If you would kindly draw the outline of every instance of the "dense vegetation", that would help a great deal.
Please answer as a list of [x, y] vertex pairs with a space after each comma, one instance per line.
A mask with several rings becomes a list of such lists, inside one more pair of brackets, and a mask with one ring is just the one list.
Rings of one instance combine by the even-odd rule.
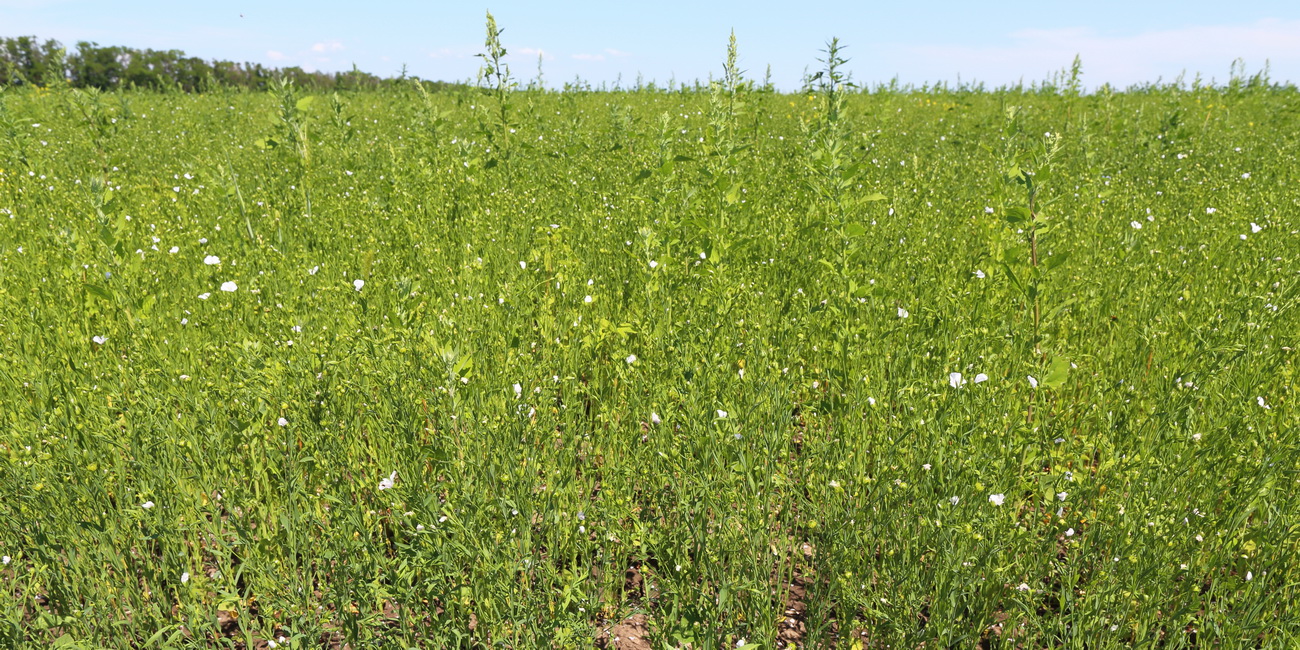
[[286, 82], [254, 94], [218, 84], [200, 95], [14, 86], [0, 93], [0, 576], [0, 646], [311, 647], [591, 647], [764, 647], [1294, 647], [1298, 639], [1296, 359], [1300, 257], [1300, 99], [1294, 89], [1244, 82], [1081, 94], [1073, 82], [1030, 89], [855, 92], [834, 53], [810, 94], [753, 92], [732, 63], [706, 93], [517, 91], [488, 54], [484, 87], [430, 95], [421, 85], [314, 95]]
[[[277, 79], [289, 79], [299, 87], [320, 91], [373, 89], [402, 82], [407, 79], [387, 79], [355, 69], [347, 72], [330, 73], [305, 70], [299, 67], [273, 68], [255, 62], [243, 63], [220, 60], [208, 60], [188, 55], [182, 51], [143, 49], [121, 46], [102, 46], [97, 43], [80, 41], [71, 52], [58, 40], [48, 39], [43, 42], [35, 36], [0, 38], [0, 86], [29, 85], [43, 87], [66, 86], [104, 90], [125, 89], [144, 89], [185, 92], [210, 91], [220, 86], [265, 90]], [[439, 82], [430, 84], [434, 89], [448, 85]]]

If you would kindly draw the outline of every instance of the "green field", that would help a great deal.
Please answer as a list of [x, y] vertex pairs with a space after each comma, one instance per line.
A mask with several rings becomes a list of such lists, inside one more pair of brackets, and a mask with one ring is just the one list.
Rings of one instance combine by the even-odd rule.
[[379, 647], [1002, 648], [1290, 648], [1300, 644], [1300, 417], [1295, 409], [1300, 317], [1300, 94], [1290, 85], [1162, 86], [1081, 94], [1057, 83], [1002, 90], [817, 87], [800, 94], [764, 92], [729, 75], [711, 87], [607, 92], [465, 89], [428, 94], [415, 86], [318, 96], [294, 87], [195, 94], [12, 88], [0, 92], [0, 501], [0, 647]]

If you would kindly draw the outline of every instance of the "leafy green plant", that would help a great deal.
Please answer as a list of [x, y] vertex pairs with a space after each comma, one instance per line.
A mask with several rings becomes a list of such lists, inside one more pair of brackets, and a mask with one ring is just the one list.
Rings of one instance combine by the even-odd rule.
[[832, 40], [810, 93], [758, 92], [743, 75], [735, 42], [716, 81], [598, 91], [579, 79], [560, 93], [506, 85], [503, 120], [496, 73], [480, 87], [342, 80], [336, 96], [296, 80], [263, 92], [102, 91], [95, 95], [21, 85], [0, 93], [0, 585], [0, 647], [587, 647], [632, 634], [656, 647], [1292, 647], [1296, 596], [1297, 326], [1294, 89], [1182, 83], [1067, 94], [1060, 79], [994, 89], [972, 84], [854, 88], [840, 43]]

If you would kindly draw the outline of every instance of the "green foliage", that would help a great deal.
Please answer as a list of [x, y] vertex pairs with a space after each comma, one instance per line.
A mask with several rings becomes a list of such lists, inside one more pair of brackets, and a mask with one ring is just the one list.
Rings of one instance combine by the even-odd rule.
[[[0, 38], [0, 86], [35, 86], [54, 88], [70, 85], [77, 88], [116, 89], [141, 89], [211, 93], [223, 88], [267, 89], [274, 80], [286, 78], [294, 82], [297, 87], [318, 90], [359, 90], [393, 86], [409, 80], [406, 76], [387, 79], [355, 69], [337, 73], [308, 72], [296, 66], [282, 69], [264, 67], [261, 63], [242, 63], [217, 60], [209, 61], [187, 55], [179, 50], [162, 51], [121, 46], [102, 46], [97, 43], [81, 41], [70, 55], [58, 41], [50, 39], [41, 44], [34, 36]], [[456, 85], [438, 82], [429, 84], [440, 89]]]
[[657, 647], [776, 647], [792, 627], [803, 647], [1292, 647], [1295, 642], [1298, 410], [1297, 92], [1289, 87], [1163, 87], [1067, 95], [1054, 87], [853, 89], [836, 40], [809, 94], [757, 93], [742, 76], [734, 42], [716, 84], [605, 93], [515, 89], [488, 39], [486, 88], [437, 88], [426, 82], [323, 92], [287, 77], [262, 92], [181, 93], [7, 86], [0, 95], [0, 553], [0, 647], [584, 647], [625, 621]]

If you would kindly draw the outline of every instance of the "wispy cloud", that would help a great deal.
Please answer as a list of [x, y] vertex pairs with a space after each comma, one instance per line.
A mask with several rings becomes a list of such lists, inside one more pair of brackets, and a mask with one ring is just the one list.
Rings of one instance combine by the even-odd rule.
[[321, 53], [337, 51], [345, 49], [344, 45], [339, 40], [333, 40], [331, 41], [314, 43], [310, 48], [312, 52]]
[[605, 54], [596, 54], [580, 53], [571, 55], [571, 58], [581, 61], [605, 61]]
[[463, 59], [472, 54], [464, 49], [456, 49], [448, 47], [443, 47], [436, 50], [430, 51], [428, 54], [429, 58], [438, 59]]
[[906, 46], [901, 48], [914, 75], [918, 73], [929, 79], [950, 78], [956, 72], [964, 78], [1000, 83], [1012, 82], [1017, 79], [1036, 80], [1045, 78], [1048, 73], [1068, 67], [1076, 54], [1082, 58], [1085, 79], [1091, 87], [1106, 82], [1121, 86], [1150, 81], [1162, 76], [1167, 80], [1186, 70], [1189, 75], [1198, 72], [1224, 77], [1233, 59], [1242, 58], [1254, 69], [1262, 68], [1266, 60], [1292, 68], [1300, 65], [1300, 20], [1289, 21], [1271, 19], [1243, 25], [1211, 25], [1152, 31], [1122, 36], [1107, 35], [1090, 28], [1075, 28], [1044, 30], [1022, 30], [1009, 34], [1009, 44], [981, 47], [938, 45]]
[[555, 58], [552, 54], [540, 48], [523, 47], [512, 51], [511, 53], [526, 56], [534, 59], [538, 56], [542, 56], [546, 60], [554, 60]]
[[315, 43], [306, 48], [289, 54], [279, 50], [267, 50], [265, 54], [268, 60], [280, 66], [297, 66], [308, 72], [313, 72], [323, 69], [330, 68], [334, 61], [333, 57], [324, 55], [333, 52], [338, 52], [345, 49], [344, 45], [338, 40]]

